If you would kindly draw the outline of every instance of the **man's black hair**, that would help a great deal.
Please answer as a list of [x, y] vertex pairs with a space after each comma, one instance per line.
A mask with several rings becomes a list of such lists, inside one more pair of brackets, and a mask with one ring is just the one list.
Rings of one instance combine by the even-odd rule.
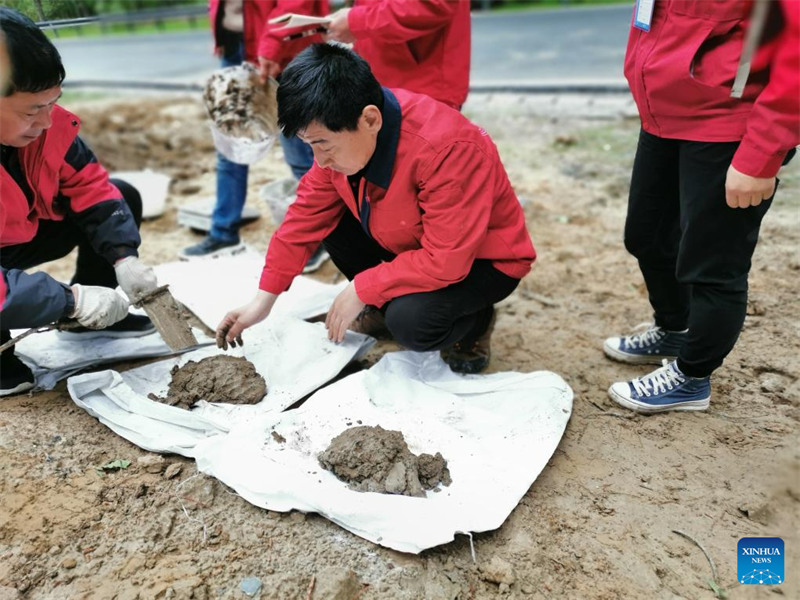
[[31, 19], [10, 8], [0, 6], [0, 29], [3, 33], [10, 64], [11, 71], [5, 95], [9, 96], [15, 92], [25, 92], [34, 93], [43, 91], [60, 85], [66, 76], [60, 55], [53, 44]]
[[296, 56], [283, 72], [277, 92], [279, 124], [287, 137], [291, 137], [314, 121], [335, 132], [346, 130], [356, 130], [363, 110], [368, 104], [383, 108], [383, 93], [380, 85], [373, 75], [367, 62], [351, 50], [339, 45], [325, 44], [313, 44]]

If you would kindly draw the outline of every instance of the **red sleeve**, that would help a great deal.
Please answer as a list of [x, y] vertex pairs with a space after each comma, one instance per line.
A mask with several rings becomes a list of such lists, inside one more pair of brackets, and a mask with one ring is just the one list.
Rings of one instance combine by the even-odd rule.
[[456, 14], [458, 2], [443, 0], [386, 0], [355, 6], [348, 14], [348, 25], [355, 38], [376, 37], [387, 43], [403, 43], [430, 33], [448, 24]]
[[441, 289], [464, 279], [468, 274], [488, 229], [494, 198], [493, 187], [486, 183], [495, 179], [494, 171], [499, 161], [471, 142], [457, 142], [441, 152], [431, 161], [418, 196], [422, 217], [423, 232], [420, 248], [400, 253], [395, 259], [359, 273], [354, 280], [357, 294], [363, 302], [380, 307], [393, 298], [411, 293]]
[[[284, 37], [302, 29], [288, 29], [275, 25], [271, 25], [267, 22], [260, 37], [258, 47], [258, 56], [266, 58], [282, 65], [289, 62], [296, 54], [312, 43], [321, 42], [323, 38], [319, 34], [298, 39], [285, 41]], [[316, 16], [324, 16], [328, 14], [329, 9], [327, 0], [277, 0], [267, 17], [267, 21], [288, 13]]]
[[284, 220], [270, 240], [259, 288], [270, 293], [279, 294], [287, 290], [295, 277], [301, 273], [307, 261], [325, 237], [333, 231], [347, 208], [330, 179], [330, 172], [315, 163], [301, 180], [298, 188], [296, 200], [290, 205]]
[[784, 0], [781, 4], [785, 25], [780, 35], [770, 71], [769, 82], [757, 98], [747, 122], [746, 132], [732, 162], [733, 167], [745, 174], [756, 177], [772, 177], [777, 174], [788, 150], [800, 144], [800, 2]]
[[76, 165], [67, 159], [61, 165], [59, 192], [69, 198], [71, 210], [78, 213], [107, 200], [120, 200], [122, 196], [115, 186], [110, 183], [107, 171], [94, 159], [84, 165]]

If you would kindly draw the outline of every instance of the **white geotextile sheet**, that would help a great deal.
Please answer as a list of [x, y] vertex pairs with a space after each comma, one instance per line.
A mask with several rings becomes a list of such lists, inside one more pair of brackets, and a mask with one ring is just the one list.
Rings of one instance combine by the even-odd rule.
[[[218, 478], [250, 502], [270, 510], [316, 512], [365, 539], [396, 550], [415, 553], [451, 541], [456, 534], [494, 530], [502, 524], [539, 475], [557, 447], [571, 414], [573, 392], [563, 379], [552, 372], [500, 373], [483, 376], [458, 376], [451, 371], [436, 353], [397, 352], [387, 355], [368, 371], [357, 373], [320, 390], [296, 410], [266, 416], [259, 422], [203, 442], [195, 452], [199, 470]], [[423, 498], [353, 491], [318, 464], [317, 457], [340, 432], [359, 423], [402, 432], [413, 454], [441, 452], [448, 464], [453, 483]], [[286, 439], [283, 443], [272, 437], [273, 430]]]
[[[235, 256], [212, 259], [167, 263], [154, 267], [160, 284], [169, 284], [172, 295], [196, 314], [210, 328], [214, 330], [228, 311], [249, 301], [257, 290], [263, 264], [263, 255], [254, 251], [248, 251]], [[88, 341], [73, 341], [64, 339], [60, 333], [52, 331], [29, 336], [17, 344], [17, 351], [23, 361], [31, 367], [36, 378], [36, 389], [52, 389], [57, 382], [91, 366], [136, 359], [171, 355], [175, 354], [157, 333], [137, 338], [94, 338]], [[297, 277], [289, 290], [280, 296], [273, 309], [272, 316], [293, 316], [301, 319], [315, 316], [327, 311], [334, 298], [346, 285], [346, 281], [336, 285], [327, 284], [305, 277]], [[213, 343], [213, 339], [194, 329], [195, 336], [201, 346]], [[26, 330], [16, 330], [11, 334], [18, 335]]]
[[[176, 358], [156, 362], [121, 373], [105, 371], [72, 377], [68, 382], [68, 391], [75, 402], [121, 436], [147, 450], [194, 456], [194, 447], [202, 438], [230, 431], [268, 413], [280, 412], [335, 377], [346, 365], [371, 347], [375, 340], [365, 335], [348, 332], [344, 341], [338, 345], [329, 341], [323, 323], [308, 323], [292, 317], [272, 317], [246, 331], [245, 346], [226, 352], [215, 347], [198, 349]], [[199, 360], [218, 354], [245, 356], [268, 383], [267, 395], [260, 403], [253, 405], [236, 405], [201, 401], [191, 410], [166, 405], [148, 398], [149, 392], [163, 397], [167, 392], [173, 366]]]
[[[172, 434], [160, 423], [161, 430], [148, 433], [150, 439], [181, 440], [191, 435], [193, 446], [189, 452], [143, 445], [131, 434], [144, 428], [135, 406], [127, 419], [117, 419], [111, 428], [146, 449], [177, 452], [196, 458], [199, 470], [219, 479], [251, 503], [270, 510], [316, 512], [365, 539], [401, 551], [415, 553], [451, 541], [456, 534], [494, 530], [502, 524], [542, 471], [563, 435], [572, 410], [572, 391], [563, 379], [552, 372], [500, 373], [483, 376], [463, 376], [452, 373], [437, 353], [396, 352], [387, 355], [368, 371], [358, 372], [316, 392], [298, 409], [285, 412], [269, 412], [232, 426], [226, 433], [193, 413]], [[318, 464], [317, 457], [341, 431], [356, 425], [377, 425], [402, 432], [414, 454], [441, 452], [448, 462], [453, 484], [420, 498], [353, 491]], [[107, 395], [85, 394], [80, 386], [88, 376], [70, 379], [70, 392], [77, 403], [109, 425]]]
[[[91, 366], [121, 361], [170, 355], [174, 353], [157, 332], [137, 338], [111, 338], [97, 337], [90, 340], [77, 341], [64, 338], [60, 332], [54, 331], [32, 334], [16, 344], [16, 353], [33, 371], [36, 381], [36, 389], [53, 389], [57, 382]], [[199, 345], [210, 344], [214, 341], [197, 329], [192, 329]], [[11, 333], [18, 335], [25, 330], [19, 330]]]
[[[160, 284], [169, 284], [172, 295], [189, 308], [208, 327], [215, 329], [227, 312], [251, 300], [257, 292], [264, 262], [263, 254], [249, 250], [233, 256], [168, 263], [156, 266], [155, 270]], [[336, 285], [322, 283], [310, 278], [298, 276], [288, 291], [280, 295], [270, 315], [279, 316], [291, 316], [302, 319], [308, 318], [327, 312], [336, 295], [347, 285], [346, 280]]]

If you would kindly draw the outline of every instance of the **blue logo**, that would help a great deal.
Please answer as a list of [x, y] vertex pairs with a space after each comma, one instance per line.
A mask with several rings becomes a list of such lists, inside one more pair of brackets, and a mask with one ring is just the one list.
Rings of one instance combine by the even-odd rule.
[[777, 537], [749, 537], [739, 539], [737, 550], [738, 558], [738, 577], [739, 583], [749, 585], [775, 585], [783, 583], [785, 575], [784, 560], [784, 541]]

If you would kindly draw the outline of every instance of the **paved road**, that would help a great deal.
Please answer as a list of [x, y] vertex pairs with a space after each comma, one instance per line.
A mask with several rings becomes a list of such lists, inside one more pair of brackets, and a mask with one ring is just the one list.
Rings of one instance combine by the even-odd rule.
[[[507, 83], [598, 81], [622, 81], [622, 63], [631, 13], [630, 5], [483, 14], [473, 14], [472, 85]], [[62, 54], [69, 81], [121, 81], [202, 82], [217, 65], [211, 53], [211, 36], [206, 30], [180, 33], [131, 36], [108, 36], [83, 40], [79, 39], [57, 40], [56, 44]]]

